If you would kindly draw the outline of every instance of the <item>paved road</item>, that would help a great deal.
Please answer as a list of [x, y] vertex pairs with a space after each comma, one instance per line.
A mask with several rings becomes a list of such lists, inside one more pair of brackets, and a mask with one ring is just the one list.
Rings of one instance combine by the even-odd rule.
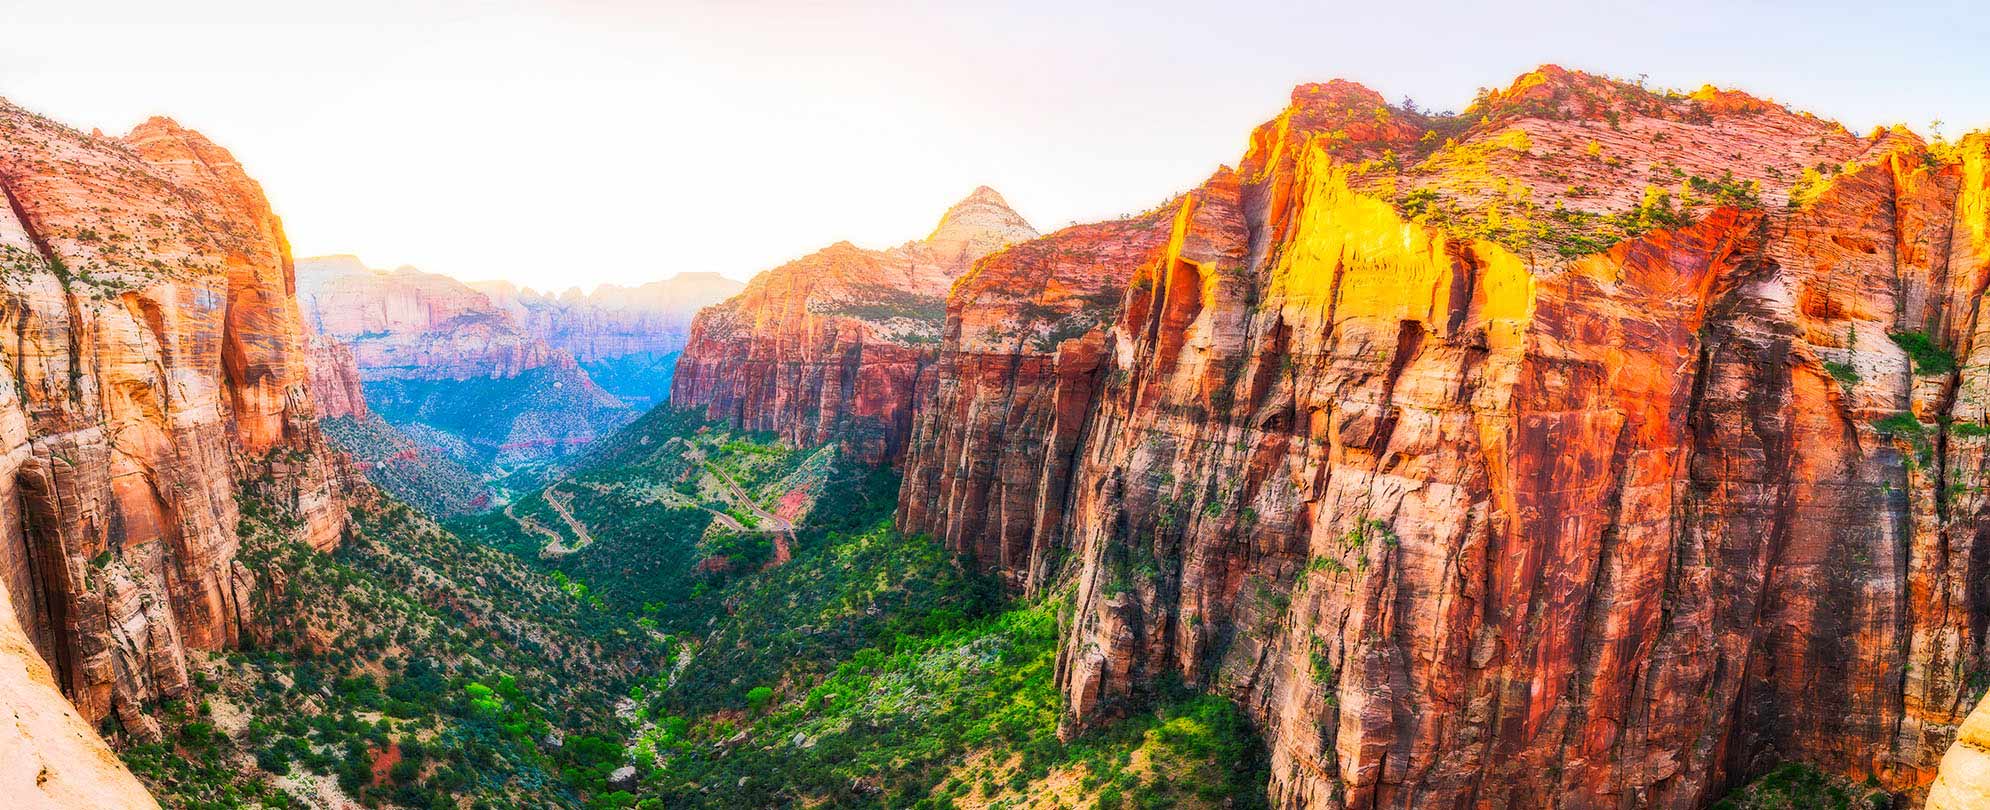
[[[721, 483], [721, 488], [733, 506], [749, 511], [761, 520], [764, 527], [770, 525], [774, 528], [775, 554], [765, 567], [770, 568], [784, 564], [792, 559], [793, 531], [792, 522], [762, 508], [727, 474], [708, 462], [701, 461], [702, 465]], [[728, 517], [729, 522], [737, 524]]]

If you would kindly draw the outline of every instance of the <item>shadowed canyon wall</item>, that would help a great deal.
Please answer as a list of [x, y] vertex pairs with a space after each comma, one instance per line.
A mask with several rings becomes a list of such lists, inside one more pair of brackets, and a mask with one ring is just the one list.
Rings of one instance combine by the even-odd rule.
[[[115, 715], [129, 732], [144, 736], [150, 723], [139, 705], [187, 689], [189, 651], [229, 648], [264, 632], [256, 610], [259, 575], [237, 558], [238, 481], [297, 507], [296, 538], [324, 550], [338, 544], [344, 526], [343, 475], [323, 446], [307, 384], [309, 357], [297, 308], [289, 247], [259, 188], [226, 151], [165, 119], [152, 119], [121, 139], [82, 134], [0, 102], [0, 280], [0, 322], [10, 337], [0, 348], [7, 383], [0, 391], [0, 572], [11, 614], [0, 619], [0, 659], [32, 650], [41, 661], [0, 661], [22, 703], [0, 746], [33, 749], [61, 784], [37, 786], [55, 802], [96, 801], [92, 806], [150, 806], [101, 745], [57, 736], [91, 737], [87, 723]], [[37, 705], [54, 684], [75, 708]], [[8, 779], [29, 760], [8, 755]]]

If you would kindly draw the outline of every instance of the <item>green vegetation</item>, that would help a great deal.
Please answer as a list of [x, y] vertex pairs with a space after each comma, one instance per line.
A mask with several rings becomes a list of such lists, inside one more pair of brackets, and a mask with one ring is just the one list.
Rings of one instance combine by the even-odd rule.
[[[1264, 807], [1262, 757], [1237, 711], [1224, 700], [1175, 693], [1158, 709], [1064, 744], [1056, 736], [1061, 699], [1053, 683], [1058, 602], [1039, 602], [937, 632], [899, 637], [849, 656], [828, 675], [756, 720], [729, 715], [666, 719], [641, 744], [658, 752], [664, 764], [646, 773], [644, 787], [660, 791], [668, 807], [773, 807], [825, 802], [835, 807], [942, 808], [972, 790], [987, 798], [1032, 794], [1052, 774], [1069, 774], [1081, 796], [1097, 797], [1095, 806], [1182, 807]], [[1146, 767], [1132, 768], [1135, 750], [1143, 752]]]
[[1809, 766], [1799, 763], [1786, 763], [1714, 804], [1711, 810], [1885, 810], [1893, 805], [1892, 796], [1870, 779], [1864, 784], [1856, 784], [1849, 780], [1824, 774]]
[[482, 477], [454, 460], [442, 448], [420, 445], [376, 415], [369, 414], [364, 417], [341, 416], [320, 420], [320, 426], [331, 442], [363, 465], [368, 480], [394, 496], [430, 515], [443, 516], [463, 513], [483, 506], [489, 498]]
[[167, 704], [154, 714], [165, 728], [165, 742], [127, 746], [125, 761], [175, 807], [239, 806], [251, 800], [272, 808], [292, 805], [267, 778], [329, 779], [370, 807], [457, 808], [457, 797], [469, 797], [473, 806], [604, 807], [606, 773], [621, 764], [626, 729], [611, 709], [629, 683], [666, 665], [662, 647], [634, 624], [564, 592], [553, 579], [503, 553], [467, 544], [427, 522], [406, 505], [375, 496], [354, 507], [351, 535], [335, 554], [318, 553], [292, 539], [298, 519], [252, 481], [243, 486], [242, 561], [254, 572], [282, 572], [283, 579], [259, 587], [256, 613], [266, 621], [240, 651], [198, 662], [199, 705]]
[[1857, 384], [1861, 378], [1857, 371], [1851, 364], [1833, 361], [1825, 361], [1823, 365], [1829, 375], [1843, 385], [1849, 387]]
[[873, 322], [900, 320], [923, 322], [936, 328], [946, 317], [946, 302], [944, 297], [921, 295], [885, 285], [860, 285], [854, 289], [854, 298], [824, 304], [816, 311], [821, 314], [851, 317]]
[[[898, 482], [891, 473], [844, 463], [832, 450], [796, 451], [767, 436], [728, 432], [661, 408], [573, 462], [572, 472], [502, 510], [454, 519], [460, 537], [385, 496], [363, 496], [344, 546], [326, 555], [292, 541], [298, 519], [250, 480], [242, 506], [243, 562], [251, 571], [284, 573], [257, 591], [263, 625], [241, 652], [201, 660], [195, 698], [159, 708], [165, 739], [124, 745], [127, 762], [174, 807], [296, 806], [292, 795], [333, 788], [371, 807], [442, 808], [553, 807], [591, 810], [766, 806], [904, 807], [1013, 806], [1034, 795], [1055, 795], [1065, 807], [1265, 807], [1265, 756], [1236, 707], [1174, 686], [1121, 722], [1060, 742], [1061, 694], [1053, 682], [1062, 596], [1017, 605], [929, 538], [899, 534], [890, 523]], [[791, 556], [776, 566], [765, 547], [779, 535]], [[775, 510], [798, 519], [791, 535], [776, 533]]]
[[1954, 354], [1941, 346], [1932, 335], [1921, 331], [1891, 333], [1890, 337], [1910, 357], [1916, 375], [1941, 375], [1953, 372], [1958, 365]]
[[521, 452], [511, 446], [523, 442], [556, 444], [555, 453], [567, 449], [564, 444], [571, 436], [586, 439], [611, 433], [635, 416], [625, 405], [585, 382], [579, 374], [549, 364], [509, 378], [476, 377], [462, 380], [389, 379], [366, 382], [365, 393], [369, 407], [387, 421], [426, 442], [425, 428], [462, 444], [450, 448], [456, 460], [474, 470], [488, 470], [497, 464], [514, 462]]

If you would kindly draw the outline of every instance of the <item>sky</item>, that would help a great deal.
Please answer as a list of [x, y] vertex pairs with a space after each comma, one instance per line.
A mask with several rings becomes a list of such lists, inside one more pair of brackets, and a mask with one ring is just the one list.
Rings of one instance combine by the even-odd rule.
[[985, 183], [1042, 230], [1141, 211], [1241, 156], [1249, 129], [1281, 110], [1293, 84], [1344, 77], [1433, 109], [1463, 109], [1479, 86], [1502, 86], [1539, 64], [1552, 63], [1690, 90], [1708, 82], [1772, 97], [1862, 130], [1877, 124], [1943, 122], [1950, 136], [1990, 124], [1990, 12], [1949, 3], [1591, 2], [972, 2], [722, 2], [342, 0], [336, 3], [0, 0], [0, 96], [80, 128], [121, 133], [150, 115], [168, 115], [230, 148], [265, 188], [299, 255], [355, 252], [376, 268], [409, 264], [466, 279], [502, 278], [542, 289], [649, 281], [692, 270], [743, 278], [841, 239], [877, 248], [924, 236], [947, 206]]

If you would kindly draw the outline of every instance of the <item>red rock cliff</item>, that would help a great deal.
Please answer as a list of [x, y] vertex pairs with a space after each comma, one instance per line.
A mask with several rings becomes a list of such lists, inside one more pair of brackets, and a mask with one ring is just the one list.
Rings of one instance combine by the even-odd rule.
[[[1183, 199], [1160, 256], [1139, 264], [1105, 345], [1084, 425], [1036, 400], [1063, 390], [1039, 368], [1006, 405], [992, 391], [1044, 350], [996, 352], [951, 321], [944, 370], [923, 410], [900, 516], [1009, 571], [1042, 569], [1044, 552], [1073, 554], [1078, 604], [1058, 662], [1073, 727], [1115, 714], [1171, 672], [1240, 700], [1259, 720], [1272, 750], [1273, 796], [1279, 807], [1703, 807], [1732, 785], [1787, 759], [1919, 792], [1975, 698], [1970, 674], [1984, 671], [1986, 497], [1981, 487], [1990, 400], [1990, 328], [1979, 312], [1990, 267], [1990, 140], [1931, 148], [1904, 131], [1865, 136], [1734, 92], [1658, 95], [1630, 85], [1545, 67], [1451, 118], [1389, 108], [1367, 89], [1340, 82], [1298, 88], [1287, 111], [1255, 132], [1244, 160]], [[1072, 433], [1080, 436], [1064, 502], [1039, 484]], [[1065, 272], [1045, 264], [1006, 286], [1024, 289]]]
[[996, 192], [983, 187], [949, 210], [929, 238], [880, 252], [841, 243], [756, 276], [739, 295], [699, 312], [672, 381], [671, 405], [679, 409], [696, 408], [743, 429], [779, 432], [788, 441], [808, 446], [839, 441], [855, 456], [879, 464], [897, 458], [911, 429], [911, 407], [916, 380], [935, 357], [948, 288], [977, 258], [1037, 234]]
[[322, 335], [308, 336], [309, 362], [309, 388], [320, 418], [353, 417], [366, 417], [369, 413], [364, 397], [362, 378], [353, 352], [350, 346], [334, 338]]
[[0, 349], [6, 384], [0, 387], [0, 571], [14, 616], [56, 682], [88, 722], [116, 713], [130, 730], [146, 727], [140, 702], [180, 693], [188, 684], [187, 651], [227, 648], [258, 632], [253, 595], [257, 575], [236, 559], [237, 480], [261, 478], [269, 496], [291, 500], [305, 518], [298, 537], [322, 549], [337, 544], [344, 524], [341, 479], [323, 448], [307, 386], [307, 356], [286, 241], [260, 190], [226, 151], [169, 121], [154, 118], [121, 140], [86, 136], [0, 102], [0, 280], [0, 324], [9, 336]]
[[1134, 272], [1157, 258], [1166, 244], [1177, 202], [1132, 219], [1071, 227], [987, 257], [957, 282], [948, 300], [945, 330], [934, 373], [921, 376], [912, 435], [905, 454], [898, 524], [904, 531], [929, 533], [1020, 588], [1043, 584], [1055, 572], [1047, 545], [1063, 524], [1069, 474], [1101, 375], [1105, 333]]

